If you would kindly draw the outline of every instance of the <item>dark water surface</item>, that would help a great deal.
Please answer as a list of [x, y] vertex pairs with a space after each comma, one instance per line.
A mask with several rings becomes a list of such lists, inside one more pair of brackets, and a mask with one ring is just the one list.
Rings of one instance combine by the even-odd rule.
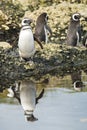
[[[38, 120], [33, 122], [27, 121], [26, 120], [24, 116], [24, 112], [22, 106], [18, 103], [17, 99], [11, 98], [9, 98], [5, 95], [7, 95], [7, 91], [5, 90], [3, 94], [1, 94], [0, 99], [0, 130], [41, 130], [87, 130], [87, 93], [86, 91], [76, 92], [73, 88], [73, 86], [70, 90], [69, 85], [69, 79], [66, 83], [66, 85], [65, 84], [65, 80], [61, 80], [63, 81], [59, 83], [60, 85], [53, 87], [46, 87], [45, 85], [45, 91], [43, 97], [40, 99], [38, 104], [37, 104], [33, 114]], [[85, 77], [83, 79], [86, 83], [86, 77]], [[68, 88], [64, 87], [67, 86], [68, 84]], [[86, 88], [87, 86], [85, 86], [85, 90]]]

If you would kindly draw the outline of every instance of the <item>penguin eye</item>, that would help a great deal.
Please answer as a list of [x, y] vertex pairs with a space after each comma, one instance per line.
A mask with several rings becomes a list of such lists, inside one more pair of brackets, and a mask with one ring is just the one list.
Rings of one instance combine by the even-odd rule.
[[78, 16], [74, 16], [75, 19], [79, 19], [79, 17]]
[[24, 23], [28, 23], [28, 20], [24, 20]]

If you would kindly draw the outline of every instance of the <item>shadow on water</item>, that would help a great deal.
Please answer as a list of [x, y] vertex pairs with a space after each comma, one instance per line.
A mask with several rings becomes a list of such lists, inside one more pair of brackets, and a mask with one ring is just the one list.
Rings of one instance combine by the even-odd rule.
[[[87, 93], [86, 95], [87, 87], [87, 77], [85, 73], [81, 71], [79, 71], [71, 74], [62, 78], [51, 78], [48, 83], [39, 84], [29, 80], [16, 81], [14, 84], [7, 89], [1, 89], [0, 100], [0, 129], [6, 130], [7, 128], [11, 130], [10, 124], [12, 124], [13, 128], [13, 130], [17, 129], [26, 130], [30, 128], [32, 130], [41, 130], [46, 130], [50, 129], [51, 130], [56, 129], [65, 130], [69, 129], [70, 130], [78, 130], [76, 129], [82, 130], [82, 129], [86, 130], [87, 128], [87, 116], [86, 112], [87, 108]], [[26, 121], [24, 121], [23, 115], [28, 122], [34, 122], [33, 126], [31, 123], [27, 124], [26, 125]]]

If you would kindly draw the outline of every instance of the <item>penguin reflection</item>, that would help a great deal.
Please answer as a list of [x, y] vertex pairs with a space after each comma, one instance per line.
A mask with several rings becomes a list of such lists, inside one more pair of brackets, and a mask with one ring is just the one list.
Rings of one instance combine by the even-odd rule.
[[82, 72], [80, 71], [78, 71], [73, 73], [72, 72], [71, 77], [74, 88], [74, 90], [78, 91], [82, 91], [84, 87], [84, 85], [82, 81], [81, 76]]
[[[38, 120], [33, 114], [33, 113], [35, 109], [36, 104], [37, 104], [39, 99], [43, 97], [44, 91], [44, 89], [42, 89], [42, 90], [38, 97], [36, 97], [36, 84], [34, 82], [30, 81], [23, 81], [19, 84], [17, 84], [15, 88], [14, 90], [12, 87], [8, 90], [8, 91], [12, 93], [13, 93], [13, 97], [15, 97], [19, 102], [22, 106], [24, 111], [25, 119], [26, 117], [27, 121], [34, 121]], [[18, 89], [19, 91], [19, 97], [18, 94]], [[17, 87], [18, 85], [18, 88], [16, 88]], [[12, 97], [11, 95], [10, 97]], [[8, 95], [9, 97], [9, 94]]]

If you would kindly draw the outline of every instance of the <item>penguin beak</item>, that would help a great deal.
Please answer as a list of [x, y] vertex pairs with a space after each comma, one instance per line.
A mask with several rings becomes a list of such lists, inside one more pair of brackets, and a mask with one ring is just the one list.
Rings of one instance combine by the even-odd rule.
[[81, 15], [77, 15], [77, 18], [80, 19], [81, 19]]
[[29, 19], [29, 24], [30, 24], [34, 21], [32, 19]]

